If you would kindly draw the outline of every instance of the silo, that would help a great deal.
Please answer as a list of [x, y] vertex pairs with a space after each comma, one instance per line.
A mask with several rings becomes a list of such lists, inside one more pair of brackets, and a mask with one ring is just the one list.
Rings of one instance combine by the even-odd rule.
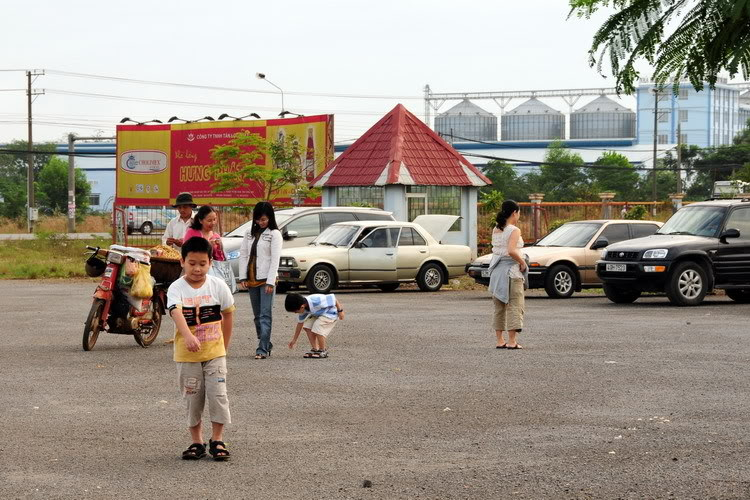
[[501, 140], [505, 141], [552, 140], [565, 138], [565, 116], [559, 111], [554, 109], [535, 98], [531, 98], [503, 116], [501, 123]]
[[602, 94], [600, 96], [571, 114], [570, 139], [596, 139], [629, 138], [635, 137], [635, 128], [636, 116], [634, 112]]
[[497, 117], [466, 99], [458, 104], [435, 117], [435, 131], [439, 134], [448, 142], [461, 142], [465, 140], [476, 141], [497, 141]]

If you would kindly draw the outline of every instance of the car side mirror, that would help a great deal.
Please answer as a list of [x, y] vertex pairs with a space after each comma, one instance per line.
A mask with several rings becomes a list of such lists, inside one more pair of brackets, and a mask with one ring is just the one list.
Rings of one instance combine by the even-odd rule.
[[730, 228], [721, 233], [720, 237], [719, 238], [721, 243], [727, 244], [726, 243], [728, 238], [739, 238], [740, 236], [740, 231], [736, 229], [732, 228]]
[[606, 237], [602, 237], [598, 239], [597, 239], [593, 245], [591, 247], [592, 250], [596, 250], [598, 249], [608, 247], [609, 243], [608, 239]]
[[282, 235], [284, 240], [290, 240], [295, 238], [298, 237], [298, 233], [299, 232], [295, 231], [285, 230]]

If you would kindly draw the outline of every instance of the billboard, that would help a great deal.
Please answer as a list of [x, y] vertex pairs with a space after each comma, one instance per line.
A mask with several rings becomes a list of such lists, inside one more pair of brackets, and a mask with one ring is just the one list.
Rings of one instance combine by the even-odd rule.
[[[217, 181], [208, 171], [213, 162], [210, 149], [227, 143], [239, 132], [243, 131], [257, 134], [266, 139], [273, 138], [294, 137], [302, 146], [305, 177], [310, 180], [323, 171], [333, 158], [333, 115], [318, 115], [305, 117], [282, 119], [245, 121], [209, 122], [157, 125], [117, 125], [116, 205], [170, 206], [180, 192], [191, 192], [197, 204], [234, 205], [240, 199], [245, 204], [253, 204], [262, 197], [262, 187], [252, 180], [237, 189], [215, 193], [211, 186]], [[291, 204], [291, 190], [286, 190], [275, 197], [275, 202]], [[257, 162], [273, 169], [267, 156]]]

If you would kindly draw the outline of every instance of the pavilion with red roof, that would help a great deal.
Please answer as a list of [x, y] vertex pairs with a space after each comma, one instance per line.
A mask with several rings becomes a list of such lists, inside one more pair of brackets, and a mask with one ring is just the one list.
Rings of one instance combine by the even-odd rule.
[[422, 214], [444, 214], [461, 216], [442, 242], [469, 245], [476, 254], [477, 220], [477, 194], [479, 188], [492, 183], [480, 171], [400, 103], [350, 146], [319, 175], [311, 181], [311, 185], [323, 188], [323, 206], [345, 206], [364, 203], [393, 212], [397, 220], [411, 221]]

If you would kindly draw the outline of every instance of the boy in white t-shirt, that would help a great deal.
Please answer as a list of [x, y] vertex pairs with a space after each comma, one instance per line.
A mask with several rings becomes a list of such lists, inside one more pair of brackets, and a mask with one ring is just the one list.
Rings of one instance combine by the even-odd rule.
[[333, 294], [313, 294], [306, 297], [295, 293], [288, 293], [285, 300], [285, 310], [298, 314], [298, 322], [292, 339], [288, 345], [289, 349], [293, 349], [302, 330], [304, 329], [308, 337], [311, 347], [310, 351], [306, 352], [302, 357], [319, 359], [328, 357], [327, 340], [338, 319], [343, 320], [345, 316], [343, 307]]
[[179, 386], [187, 406], [188, 425], [193, 443], [181, 454], [184, 460], [195, 460], [206, 456], [206, 448], [203, 441], [202, 416], [204, 405], [208, 400], [209, 414], [212, 425], [212, 435], [209, 441], [209, 452], [216, 461], [228, 461], [230, 454], [223, 440], [224, 425], [231, 423], [226, 386], [227, 371], [226, 364], [226, 354], [232, 333], [234, 300], [230, 290], [224, 281], [208, 274], [211, 264], [212, 246], [207, 240], [195, 236], [182, 245], [182, 266], [185, 274], [171, 285], [167, 293], [167, 307], [176, 326], [174, 345], [174, 360], [177, 364]]

